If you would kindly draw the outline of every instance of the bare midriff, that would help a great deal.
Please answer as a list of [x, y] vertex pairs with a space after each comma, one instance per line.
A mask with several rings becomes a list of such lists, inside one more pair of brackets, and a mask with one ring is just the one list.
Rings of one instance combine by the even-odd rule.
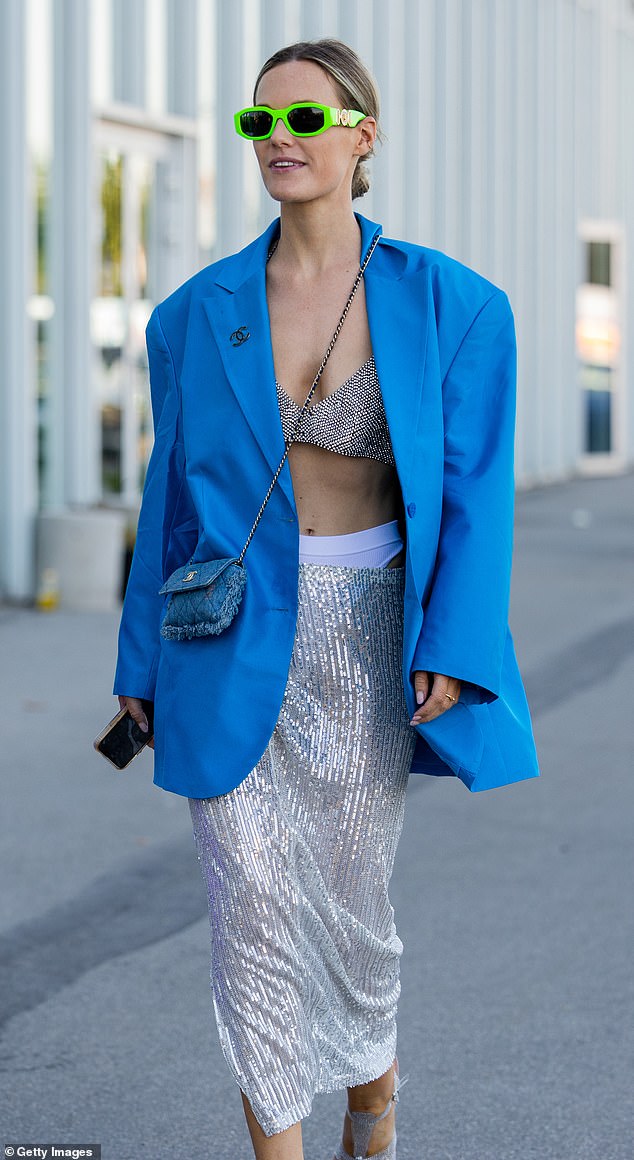
[[[371, 459], [344, 456], [307, 444], [296, 444], [290, 448], [289, 461], [299, 521], [299, 530], [302, 535], [340, 535], [359, 531], [402, 518], [401, 492], [395, 468]], [[390, 563], [390, 567], [400, 566], [404, 561], [404, 553], [400, 552]]]

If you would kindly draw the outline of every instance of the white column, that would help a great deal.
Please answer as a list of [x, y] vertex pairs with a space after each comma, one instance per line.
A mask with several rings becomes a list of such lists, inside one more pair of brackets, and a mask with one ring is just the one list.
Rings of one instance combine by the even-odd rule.
[[193, 117], [197, 115], [197, 0], [167, 0], [167, 112]]
[[[493, 10], [494, 27], [491, 31], [494, 47], [495, 98], [493, 118], [495, 150], [493, 164], [492, 208], [493, 212], [489, 270], [489, 277], [510, 292], [510, 284], [514, 277], [515, 247], [513, 232], [510, 226], [514, 196], [514, 159], [516, 140], [512, 130], [516, 92], [516, 72], [514, 56], [515, 38], [513, 31], [517, 8], [503, 0], [496, 0]], [[562, 3], [558, 0], [554, 8], [559, 9]]]
[[[199, 61], [197, 42], [198, 28], [198, 0], [168, 0], [167, 14], [168, 36], [167, 52], [168, 100], [168, 112], [187, 116], [195, 122], [198, 115]], [[178, 253], [174, 255], [176, 264], [180, 261], [180, 268], [174, 271], [175, 279], [172, 286], [190, 276], [198, 262], [198, 231], [197, 214], [194, 209], [198, 204], [198, 141], [194, 136], [183, 136], [173, 141], [172, 149], [172, 171], [179, 173], [183, 188], [172, 192], [170, 202], [173, 207], [172, 218], [177, 218], [169, 223], [168, 236], [179, 238]]]
[[575, 465], [579, 456], [580, 396], [575, 336], [578, 241], [577, 235], [575, 173], [575, 5], [565, 3], [557, 6], [556, 19], [556, 57], [554, 106], [555, 112], [557, 169], [555, 195], [555, 226], [558, 248], [552, 276], [554, 323], [554, 355], [558, 434], [555, 465], [557, 476], [563, 475]]
[[598, 143], [600, 151], [597, 169], [600, 216], [613, 219], [617, 214], [618, 190], [622, 180], [622, 165], [618, 147], [620, 116], [619, 100], [618, 49], [622, 32], [619, 26], [616, 0], [608, 0], [601, 7], [599, 14], [599, 42], [595, 47], [598, 84], [600, 135]]
[[[173, 58], [173, 50], [180, 51], [180, 30], [186, 31], [188, 20], [188, 7], [190, 0], [182, 0], [182, 21], [169, 26], [167, 0], [151, 0], [150, 5], [144, 5], [145, 22], [142, 28], [137, 30], [136, 19], [133, 24], [135, 35], [141, 34], [141, 50], [139, 54], [144, 87], [143, 92], [139, 92], [137, 78], [133, 77], [134, 89], [134, 104], [142, 107], [151, 115], [159, 117], [169, 111], [170, 96], [178, 100], [181, 94], [186, 101], [191, 83], [186, 73], [176, 93], [170, 91], [169, 65]], [[128, 65], [132, 62], [129, 50], [127, 56]], [[195, 77], [195, 60], [193, 72]]]
[[555, 176], [558, 164], [554, 117], [555, 71], [561, 64], [555, 60], [554, 42], [555, 26], [553, 7], [543, 4], [538, 6], [537, 34], [538, 84], [537, 116], [539, 161], [537, 171], [537, 213], [534, 273], [539, 290], [537, 322], [538, 362], [536, 388], [533, 398], [537, 421], [536, 431], [539, 475], [546, 480], [554, 475], [553, 441], [555, 426], [553, 422], [553, 400], [558, 388], [553, 360], [554, 349], [560, 340], [554, 329], [556, 314], [553, 274], [558, 257], [558, 245], [555, 211]]
[[338, 38], [338, 6], [336, 0], [301, 0], [301, 19], [300, 31], [301, 39], [306, 40], [329, 38], [333, 37]]
[[538, 307], [539, 293], [536, 256], [538, 241], [537, 204], [537, 177], [539, 142], [535, 111], [537, 96], [537, 11], [533, 0], [520, 0], [516, 30], [517, 44], [517, 70], [516, 81], [518, 93], [515, 129], [520, 147], [517, 154], [515, 220], [517, 247], [517, 291], [513, 305], [515, 313], [518, 344], [518, 391], [516, 457], [516, 476], [529, 483], [539, 478], [537, 451], [538, 329]]
[[244, 45], [245, 25], [243, 0], [220, 1], [217, 10], [218, 31], [217, 48], [217, 90], [216, 99], [217, 121], [217, 152], [215, 169], [217, 177], [217, 216], [216, 257], [230, 253], [245, 245], [245, 213], [244, 178], [246, 151], [252, 147], [236, 135], [233, 124], [233, 113], [248, 103], [245, 94], [250, 97], [245, 78]]
[[388, 140], [383, 147], [381, 167], [377, 171], [373, 201], [375, 216], [383, 225], [386, 235], [402, 236], [404, 225], [404, 195], [403, 184], [406, 158], [405, 147], [406, 132], [404, 111], [405, 97], [404, 62], [405, 22], [403, 0], [394, 0], [388, 5], [382, 0], [375, 0], [372, 7], [374, 26], [374, 58], [375, 70], [381, 91]]
[[276, 0], [272, 3], [268, 0], [260, 0], [260, 20], [261, 38], [260, 42], [261, 56], [258, 67], [276, 51], [298, 41], [300, 37], [300, 0]]
[[497, 132], [497, 102], [505, 97], [499, 91], [496, 70], [496, 25], [495, 0], [487, 0], [482, 10], [481, 18], [483, 42], [482, 51], [484, 67], [483, 86], [484, 106], [482, 112], [482, 117], [484, 128], [483, 143], [483, 182], [482, 251], [481, 262], [478, 268], [493, 279], [494, 249], [494, 240], [498, 227], [495, 214], [496, 206], [496, 192], [495, 187], [498, 150]]
[[51, 389], [53, 418], [51, 434], [51, 489], [47, 499], [48, 505], [91, 504], [100, 498], [98, 416], [91, 375], [90, 304], [93, 291], [91, 251], [92, 223], [92, 172], [89, 37], [90, 6], [82, 0], [56, 0], [54, 7], [54, 129], [53, 192], [51, 212], [51, 271], [55, 312], [52, 327]]
[[357, 52], [368, 67], [372, 68], [373, 28], [372, 9], [366, 0], [339, 0], [337, 19], [340, 39], [351, 47]]
[[601, 147], [601, 128], [599, 118], [600, 99], [597, 84], [596, 54], [599, 34], [597, 13], [585, 3], [579, 3], [576, 10], [575, 29], [575, 61], [576, 65], [575, 88], [577, 149], [575, 175], [577, 191], [577, 206], [580, 217], [599, 217], [598, 187], [601, 159], [597, 152]]
[[469, 10], [464, 34], [468, 37], [467, 48], [469, 55], [468, 100], [465, 109], [468, 143], [468, 156], [465, 160], [465, 187], [469, 204], [466, 208], [467, 228], [467, 264], [481, 271], [485, 263], [486, 241], [485, 236], [487, 185], [487, 148], [488, 118], [487, 111], [488, 23], [485, 13], [478, 7], [467, 5]]
[[[146, 38], [146, 21], [145, 0], [112, 0], [113, 25], [114, 99], [140, 107], [145, 106]], [[81, 6], [89, 9], [89, 4], [84, 2]]]
[[634, 200], [631, 195], [634, 185], [634, 151], [631, 146], [632, 126], [634, 103], [634, 9], [631, 20], [626, 24], [626, 32], [618, 39], [621, 54], [620, 81], [620, 102], [621, 108], [630, 110], [630, 116], [622, 118], [620, 126], [619, 148], [623, 159], [619, 217], [624, 223], [626, 242], [624, 257], [621, 316], [622, 326], [620, 359], [621, 411], [621, 451], [626, 462], [634, 464], [634, 248]]
[[404, 107], [403, 124], [408, 126], [412, 147], [406, 150], [403, 175], [403, 225], [402, 236], [418, 244], [429, 245], [430, 241], [433, 211], [432, 202], [433, 146], [434, 142], [432, 90], [433, 80], [433, 53], [430, 49], [429, 27], [433, 22], [433, 7], [407, 4], [405, 16], [404, 70]]
[[[502, 251], [503, 276], [504, 288], [514, 300], [518, 282], [516, 225], [515, 218], [515, 206], [517, 199], [517, 161], [521, 146], [517, 134], [517, 110], [519, 99], [517, 70], [519, 49], [517, 36], [518, 14], [517, 5], [510, 5], [506, 11], [504, 44], [500, 47], [504, 57], [500, 64], [507, 96], [504, 102], [505, 107], [501, 117], [501, 129], [504, 135], [502, 148], [499, 158], [502, 189], [504, 233]], [[571, 43], [570, 54], [574, 50]], [[571, 103], [575, 94], [571, 93]]]
[[434, 36], [434, 89], [432, 99], [432, 112], [434, 127], [434, 187], [433, 191], [434, 213], [434, 245], [443, 250], [446, 246], [446, 201], [447, 197], [446, 178], [446, 157], [445, 144], [447, 128], [447, 97], [445, 80], [446, 72], [447, 47], [446, 43], [447, 33], [446, 23], [447, 17], [445, 5], [435, 5]]
[[443, 246], [452, 256], [465, 260], [465, 240], [463, 226], [463, 208], [465, 197], [465, 187], [463, 181], [463, 135], [465, 131], [463, 108], [462, 8], [461, 0], [445, 0], [444, 73], [442, 78], [444, 111], [444, 136], [442, 144], [442, 155], [438, 160], [444, 171], [444, 203], [445, 217]]
[[0, 152], [5, 161], [0, 189], [0, 219], [3, 224], [3, 257], [0, 267], [0, 472], [0, 595], [21, 600], [32, 595], [33, 579], [32, 545], [37, 483], [36, 475], [37, 445], [33, 348], [33, 328], [27, 317], [27, 301], [31, 286], [31, 232], [35, 225], [28, 176], [25, 79], [26, 65], [25, 21], [26, 7], [22, 0], [4, 0], [0, 5]]

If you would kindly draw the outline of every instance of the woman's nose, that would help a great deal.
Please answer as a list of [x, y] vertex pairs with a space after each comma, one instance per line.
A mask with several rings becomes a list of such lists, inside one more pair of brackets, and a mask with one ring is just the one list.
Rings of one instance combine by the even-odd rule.
[[273, 129], [271, 136], [271, 139], [277, 142], [283, 141], [288, 143], [292, 142], [293, 138], [286, 126], [282, 118], [278, 117]]

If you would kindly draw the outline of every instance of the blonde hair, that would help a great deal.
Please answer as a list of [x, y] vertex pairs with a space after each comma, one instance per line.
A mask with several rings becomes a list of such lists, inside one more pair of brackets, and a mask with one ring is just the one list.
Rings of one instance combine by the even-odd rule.
[[[355, 109], [377, 120], [377, 139], [383, 139], [379, 129], [380, 98], [377, 85], [372, 75], [354, 50], [334, 37], [315, 41], [298, 42], [276, 52], [264, 63], [255, 82], [253, 100], [257, 104], [257, 91], [260, 83], [265, 74], [279, 65], [294, 61], [311, 61], [320, 66], [330, 77], [337, 91], [342, 107]], [[359, 158], [353, 174], [351, 191], [353, 199], [361, 197], [368, 191], [370, 184], [366, 163], [367, 157], [373, 156], [373, 149], [363, 158]]]

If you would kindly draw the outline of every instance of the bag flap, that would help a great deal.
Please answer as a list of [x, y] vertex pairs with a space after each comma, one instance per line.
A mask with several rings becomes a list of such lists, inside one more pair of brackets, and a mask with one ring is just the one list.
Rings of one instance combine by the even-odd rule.
[[190, 591], [208, 587], [226, 570], [232, 565], [240, 566], [235, 557], [211, 561], [191, 563], [174, 571], [163, 585], [159, 591], [160, 595]]

